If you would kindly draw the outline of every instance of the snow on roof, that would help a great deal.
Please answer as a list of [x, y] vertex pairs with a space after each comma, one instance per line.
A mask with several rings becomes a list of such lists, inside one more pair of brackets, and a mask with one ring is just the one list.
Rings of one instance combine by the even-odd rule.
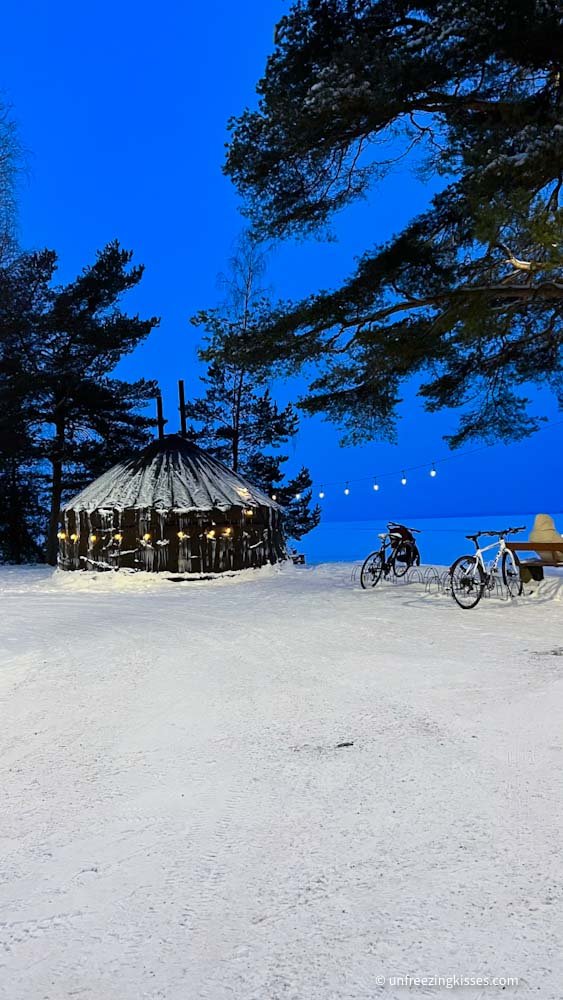
[[160, 510], [188, 511], [266, 506], [279, 509], [278, 505], [265, 494], [197, 446], [178, 435], [167, 435], [161, 440], [154, 441], [136, 456], [114, 466], [64, 505], [63, 510], [88, 511], [107, 509], [150, 508]]

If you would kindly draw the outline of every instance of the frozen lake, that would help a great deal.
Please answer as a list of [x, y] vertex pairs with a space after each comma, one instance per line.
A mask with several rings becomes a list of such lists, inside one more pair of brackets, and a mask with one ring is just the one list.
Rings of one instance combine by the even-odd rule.
[[[526, 529], [520, 537], [523, 541], [527, 538], [534, 521], [535, 513], [514, 513], [495, 515], [469, 515], [452, 518], [425, 519], [421, 518], [405, 519], [403, 523], [419, 528], [422, 532], [418, 541], [423, 562], [449, 566], [456, 557], [464, 553], [473, 551], [472, 543], [466, 540], [465, 535], [476, 530], [496, 529], [524, 525]], [[379, 546], [378, 533], [385, 530], [387, 522], [383, 520], [359, 520], [355, 521], [324, 521], [299, 543], [299, 550], [305, 552], [309, 564], [362, 560], [368, 553]], [[553, 516], [558, 529], [563, 532], [563, 513], [548, 512]]]

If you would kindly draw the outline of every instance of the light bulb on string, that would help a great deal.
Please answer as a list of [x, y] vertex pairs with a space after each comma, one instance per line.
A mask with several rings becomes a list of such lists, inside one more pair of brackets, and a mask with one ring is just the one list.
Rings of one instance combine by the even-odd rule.
[[378, 480], [374, 480], [373, 486], [373, 490], [376, 491], [380, 490], [379, 489], [379, 485], [377, 481]]
[[296, 500], [300, 500], [301, 498], [301, 493], [299, 492], [295, 494], [295, 498]]
[[325, 495], [324, 489], [322, 486], [320, 491], [318, 495], [320, 499], [324, 499]]
[[274, 493], [271, 498], [273, 501], [277, 501], [277, 495]]
[[402, 477], [401, 479], [401, 483], [404, 487], [407, 483], [407, 480], [405, 472], [403, 471]]
[[346, 486], [344, 490], [344, 493], [347, 497], [350, 493], [350, 489], [348, 484], [346, 484]]
[[435, 464], [433, 463], [429, 474], [432, 478], [436, 477], [437, 473], [437, 471], [435, 467]]

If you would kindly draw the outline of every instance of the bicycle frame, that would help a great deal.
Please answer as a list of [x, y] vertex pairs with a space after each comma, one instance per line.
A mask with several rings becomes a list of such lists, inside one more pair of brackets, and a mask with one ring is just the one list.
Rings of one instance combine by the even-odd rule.
[[393, 552], [393, 542], [389, 533], [386, 533], [384, 538], [381, 539], [381, 545], [379, 551], [383, 558], [384, 572], [387, 576], [390, 566], [390, 562]]
[[[480, 565], [487, 579], [490, 579], [497, 570], [498, 565], [505, 551], [508, 551], [504, 537], [502, 536], [495, 541], [487, 546], [481, 547], [476, 544], [476, 563], [473, 569], [473, 574], [475, 574], [477, 562]], [[495, 558], [489, 564], [488, 569], [483, 558], [483, 554], [498, 547]]]
[[[382, 544], [380, 550], [383, 554], [386, 566], [391, 559], [395, 551], [400, 545], [402, 538], [400, 534], [389, 531], [382, 540]], [[387, 555], [387, 551], [389, 548], [389, 555]]]

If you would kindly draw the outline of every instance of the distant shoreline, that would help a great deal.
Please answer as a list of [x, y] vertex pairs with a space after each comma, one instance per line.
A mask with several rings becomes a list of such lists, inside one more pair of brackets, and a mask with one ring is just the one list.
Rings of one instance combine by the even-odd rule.
[[[536, 513], [517, 513], [503, 514], [474, 514], [451, 517], [423, 518], [410, 517], [402, 519], [403, 523], [417, 527], [421, 530], [419, 545], [424, 562], [447, 566], [459, 555], [466, 551], [472, 551], [472, 544], [464, 536], [477, 530], [496, 530], [510, 526], [526, 526], [521, 538], [526, 538], [531, 530]], [[355, 561], [363, 558], [372, 550], [378, 547], [378, 533], [386, 529], [388, 517], [357, 520], [325, 520], [298, 543], [298, 550], [304, 552], [308, 563], [339, 562]], [[553, 516], [557, 527], [563, 535], [563, 512], [545, 511]]]

